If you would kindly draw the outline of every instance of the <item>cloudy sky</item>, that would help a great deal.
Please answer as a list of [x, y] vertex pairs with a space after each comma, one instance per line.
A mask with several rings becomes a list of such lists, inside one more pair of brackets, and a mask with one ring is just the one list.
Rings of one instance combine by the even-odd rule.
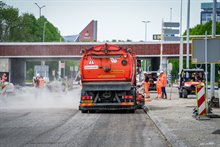
[[[42, 10], [42, 14], [59, 29], [62, 35], [68, 35], [77, 34], [93, 19], [98, 21], [98, 40], [100, 41], [116, 39], [126, 40], [129, 39], [136, 41], [145, 40], [145, 26], [142, 20], [151, 20], [147, 27], [147, 40], [152, 41], [152, 35], [155, 34], [161, 33], [161, 23], [163, 18], [165, 22], [166, 21], [170, 21], [170, 8], [172, 8], [172, 21], [180, 21], [180, 0], [2, 0], [7, 4], [19, 9], [21, 13], [27, 12], [34, 14], [38, 19], [39, 15], [39, 8], [34, 4], [37, 3], [41, 6], [46, 5]], [[211, 2], [214, 0], [191, 0], [191, 13], [190, 26], [192, 27], [200, 23], [201, 2]], [[183, 0], [183, 32], [186, 28], [187, 0]]]

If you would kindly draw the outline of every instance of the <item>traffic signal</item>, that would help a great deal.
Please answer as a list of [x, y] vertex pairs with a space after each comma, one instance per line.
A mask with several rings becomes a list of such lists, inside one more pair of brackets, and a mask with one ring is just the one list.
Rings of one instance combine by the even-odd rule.
[[137, 67], [141, 67], [141, 60], [137, 60]]

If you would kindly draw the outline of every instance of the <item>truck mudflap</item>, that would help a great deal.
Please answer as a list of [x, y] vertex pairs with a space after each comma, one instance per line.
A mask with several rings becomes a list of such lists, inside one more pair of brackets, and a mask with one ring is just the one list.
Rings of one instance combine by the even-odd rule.
[[136, 108], [136, 104], [133, 102], [124, 102], [120, 103], [81, 103], [79, 107], [79, 110], [135, 110]]

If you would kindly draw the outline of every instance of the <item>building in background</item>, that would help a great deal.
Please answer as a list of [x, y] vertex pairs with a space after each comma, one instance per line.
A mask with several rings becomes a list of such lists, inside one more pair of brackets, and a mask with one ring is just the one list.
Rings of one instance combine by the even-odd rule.
[[64, 41], [67, 42], [97, 42], [97, 21], [93, 20], [78, 34], [80, 35], [74, 35], [62, 36], [64, 37]]
[[63, 36], [65, 42], [79, 42], [79, 35], [69, 35], [67, 36]]
[[[202, 11], [201, 10], [200, 24], [205, 24], [207, 22], [212, 20], [212, 19], [213, 3], [211, 2], [209, 3], [201, 3], [201, 7]], [[216, 21], [220, 22], [220, 3], [217, 3], [216, 8], [216, 12], [217, 16], [216, 17]]]
[[80, 42], [96, 42], [97, 40], [97, 21], [93, 20], [80, 32]]

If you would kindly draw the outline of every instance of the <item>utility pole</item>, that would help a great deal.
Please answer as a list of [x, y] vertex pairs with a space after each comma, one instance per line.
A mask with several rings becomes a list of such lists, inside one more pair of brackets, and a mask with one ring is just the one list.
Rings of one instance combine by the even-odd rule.
[[188, 0], [187, 11], [187, 57], [186, 64], [186, 68], [189, 69], [189, 34], [190, 20], [190, 0]]
[[[147, 23], [150, 23], [151, 21], [146, 20], [141, 22], [145, 23], [145, 42], [147, 42]], [[144, 60], [144, 71], [148, 70], [146, 69], [146, 65], [147, 63], [146, 62], [148, 61]]]
[[145, 22], [145, 42], [147, 42], [147, 23], [148, 23], [152, 22], [147, 20], [146, 21], [142, 21], [144, 24]]
[[163, 56], [162, 58], [163, 54], [163, 44], [164, 36], [163, 27], [164, 23], [162, 18], [161, 32], [161, 42], [160, 55], [160, 68], [158, 69], [163, 70], [163, 66], [162, 62]]
[[43, 33], [43, 43], [45, 40], [45, 30], [46, 24], [49, 22], [44, 22]]
[[41, 9], [47, 6], [44, 5], [42, 6], [39, 6], [36, 2], [35, 4], [39, 9], [39, 19], [41, 16]]
[[[216, 6], [217, 0], [213, 0], [213, 8], [212, 23], [212, 38], [215, 38], [216, 36]], [[210, 82], [211, 86], [211, 98], [215, 97], [214, 85], [215, 81], [215, 65], [213, 62], [211, 65], [211, 71], [210, 80], [211, 84]]]
[[170, 8], [170, 22], [172, 22], [172, 8]]
[[180, 13], [180, 51], [179, 55], [180, 53], [179, 60], [179, 73], [182, 71], [183, 67], [183, 44], [182, 29], [182, 0], [181, 0]]

